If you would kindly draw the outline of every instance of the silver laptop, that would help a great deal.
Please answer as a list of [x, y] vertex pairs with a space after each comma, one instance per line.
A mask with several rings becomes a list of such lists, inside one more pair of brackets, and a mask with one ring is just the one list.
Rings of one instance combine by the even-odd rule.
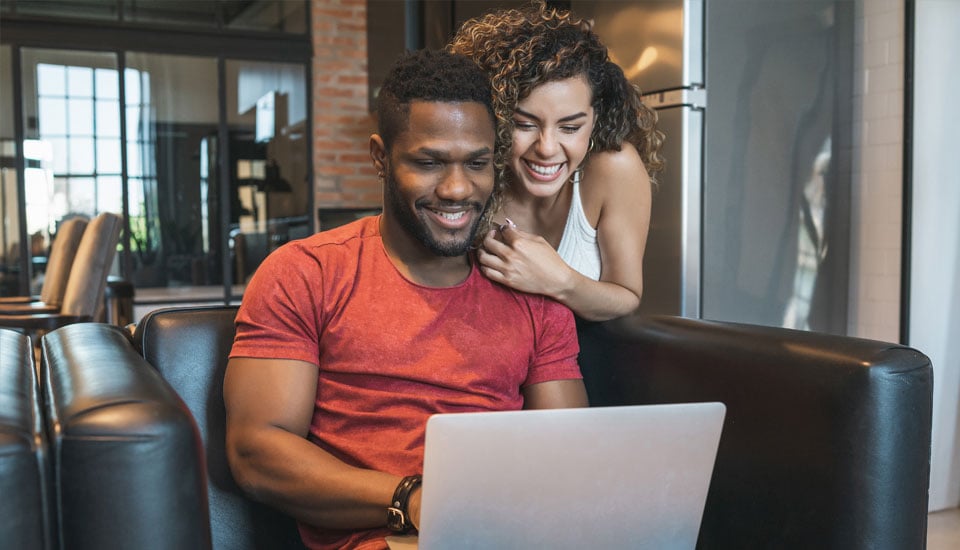
[[694, 549], [725, 416], [725, 406], [720, 403], [684, 404], [434, 415], [427, 423], [419, 540], [415, 537], [390, 537], [391, 549], [576, 549]]

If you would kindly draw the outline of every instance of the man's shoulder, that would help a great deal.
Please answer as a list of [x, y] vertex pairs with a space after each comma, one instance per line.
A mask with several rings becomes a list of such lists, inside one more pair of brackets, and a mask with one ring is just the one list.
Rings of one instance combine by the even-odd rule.
[[364, 218], [330, 230], [319, 232], [307, 237], [288, 242], [271, 252], [257, 268], [255, 275], [262, 272], [265, 276], [275, 279], [284, 279], [292, 276], [317, 277], [319, 271], [348, 269], [358, 263], [363, 252], [365, 242], [369, 242], [373, 238], [379, 238], [379, 231], [376, 217]]
[[379, 224], [379, 216], [368, 216], [330, 229], [324, 230], [302, 240], [304, 244], [313, 246], [336, 245], [342, 245], [356, 240], [360, 240], [372, 237], [380, 237]]
[[477, 270], [474, 275], [485, 285], [490, 287], [490, 293], [500, 295], [503, 299], [512, 301], [521, 305], [533, 315], [534, 319], [546, 317], [569, 317], [570, 322], [574, 321], [572, 311], [565, 305], [545, 295], [529, 293], [517, 290], [490, 280]]
[[321, 231], [305, 238], [289, 242], [277, 250], [283, 250], [288, 254], [313, 256], [325, 252], [335, 252], [342, 249], [361, 245], [367, 238], [380, 238], [378, 216], [370, 216], [327, 230]]

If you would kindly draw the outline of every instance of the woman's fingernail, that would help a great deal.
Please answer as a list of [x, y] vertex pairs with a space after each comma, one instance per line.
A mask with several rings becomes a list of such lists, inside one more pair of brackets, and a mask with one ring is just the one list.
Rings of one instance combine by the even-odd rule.
[[515, 223], [513, 221], [508, 218], [504, 218], [507, 223], [510, 227], [516, 228], [517, 227]]

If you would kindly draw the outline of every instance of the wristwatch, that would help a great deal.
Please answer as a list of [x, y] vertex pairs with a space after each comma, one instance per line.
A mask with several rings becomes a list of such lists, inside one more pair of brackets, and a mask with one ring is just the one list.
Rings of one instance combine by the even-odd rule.
[[411, 475], [403, 478], [397, 487], [391, 500], [391, 504], [387, 509], [387, 527], [392, 531], [399, 533], [405, 533], [414, 527], [408, 511], [408, 503], [410, 495], [415, 488], [421, 484], [422, 480], [422, 475]]

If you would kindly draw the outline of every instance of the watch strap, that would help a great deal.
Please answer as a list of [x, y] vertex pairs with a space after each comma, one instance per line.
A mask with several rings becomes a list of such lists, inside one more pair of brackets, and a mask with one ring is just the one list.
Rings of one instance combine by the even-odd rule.
[[406, 532], [411, 529], [413, 525], [408, 513], [408, 504], [410, 495], [414, 489], [422, 483], [422, 475], [417, 475], [405, 476], [398, 485], [391, 500], [391, 504], [388, 508], [387, 521], [387, 526], [392, 530], [396, 532]]

